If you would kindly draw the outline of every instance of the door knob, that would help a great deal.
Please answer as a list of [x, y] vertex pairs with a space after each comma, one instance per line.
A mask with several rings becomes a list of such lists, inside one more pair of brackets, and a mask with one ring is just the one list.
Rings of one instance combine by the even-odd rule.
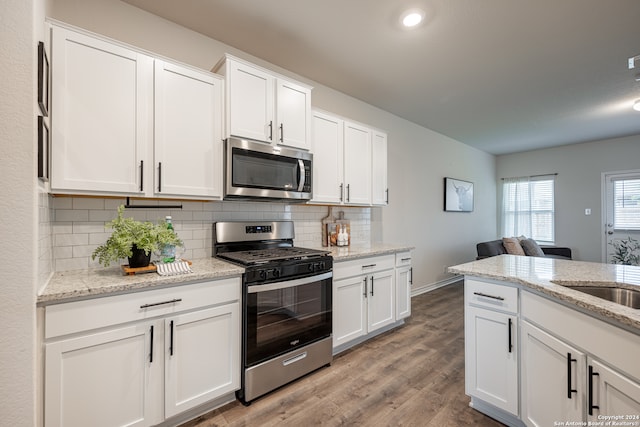
[[607, 234], [611, 235], [615, 233], [613, 231], [609, 231], [608, 230]]

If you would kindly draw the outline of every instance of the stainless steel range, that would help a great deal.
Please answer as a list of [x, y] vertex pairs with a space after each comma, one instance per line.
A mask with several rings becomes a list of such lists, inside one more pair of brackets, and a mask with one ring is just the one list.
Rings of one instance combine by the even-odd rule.
[[238, 399], [245, 404], [312, 371], [332, 363], [332, 270], [333, 260], [328, 251], [295, 247], [293, 243], [294, 227], [292, 221], [262, 221], [258, 222], [214, 222], [214, 256], [246, 267], [243, 279], [242, 358], [243, 362], [242, 387], [237, 393]]

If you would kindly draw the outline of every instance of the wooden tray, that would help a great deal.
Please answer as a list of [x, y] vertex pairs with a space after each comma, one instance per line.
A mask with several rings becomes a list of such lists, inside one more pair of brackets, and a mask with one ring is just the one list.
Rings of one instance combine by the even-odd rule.
[[[127, 265], [121, 265], [122, 272], [126, 275], [132, 275], [139, 274], [152, 273], [157, 271], [157, 267], [154, 263], [150, 263], [148, 266], [144, 267], [132, 268]], [[186, 262], [190, 265], [192, 265], [191, 261], [184, 259], [181, 260]]]

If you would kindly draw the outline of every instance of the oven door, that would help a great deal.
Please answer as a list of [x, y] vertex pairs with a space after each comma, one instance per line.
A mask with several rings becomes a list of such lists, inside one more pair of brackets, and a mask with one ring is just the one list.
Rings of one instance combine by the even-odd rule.
[[251, 285], [247, 287], [246, 302], [245, 367], [250, 367], [261, 362], [324, 338], [331, 336], [332, 328], [332, 271], [308, 277], [274, 283]]
[[309, 200], [311, 196], [312, 156], [309, 152], [233, 138], [229, 138], [226, 143], [226, 173], [225, 198], [260, 198]]

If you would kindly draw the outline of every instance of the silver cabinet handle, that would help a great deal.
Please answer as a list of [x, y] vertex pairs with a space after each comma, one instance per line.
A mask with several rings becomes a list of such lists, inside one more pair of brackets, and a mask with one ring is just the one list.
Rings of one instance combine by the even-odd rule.
[[347, 192], [346, 201], [349, 202], [350, 202], [350, 184], [347, 184]]
[[368, 288], [368, 276], [365, 276], [364, 281], [365, 285], [364, 286], [364, 292], [363, 294], [365, 298], [367, 298]]

